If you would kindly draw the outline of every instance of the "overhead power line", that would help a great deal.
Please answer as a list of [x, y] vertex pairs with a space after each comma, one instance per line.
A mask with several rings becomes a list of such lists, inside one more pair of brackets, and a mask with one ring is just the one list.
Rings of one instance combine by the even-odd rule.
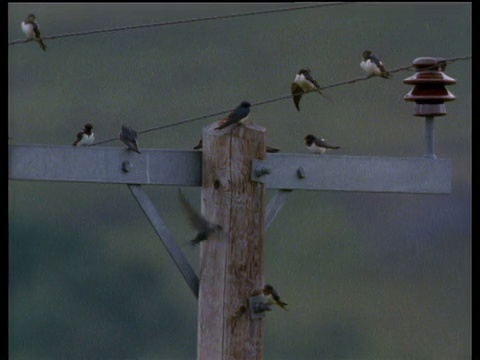
[[[214, 113], [169, 123], [142, 130], [136, 133], [141, 134], [177, 126], [211, 117], [218, 116], [231, 112], [234, 109], [229, 109], [227, 110], [219, 111]], [[363, 81], [369, 80], [374, 77], [362, 77], [327, 85], [321, 88], [321, 90], [337, 87]], [[290, 94], [278, 97], [257, 102], [251, 104], [251, 107], [284, 100], [292, 97], [291, 92]], [[471, 56], [463, 56], [443, 60], [446, 65], [458, 61], [471, 59]], [[396, 73], [401, 71], [412, 70], [414, 69], [412, 65], [404, 66], [389, 71], [389, 73]], [[96, 142], [90, 146], [93, 146], [117, 140], [117, 137]], [[436, 68], [439, 66], [437, 65], [431, 67]], [[430, 70], [428, 68], [424, 70]]]
[[[214, 16], [183, 20], [178, 20], [155, 23], [135, 25], [105, 29], [91, 30], [69, 33], [46, 36], [42, 37], [42, 40], [51, 40], [68, 37], [72, 37], [111, 32], [131, 30], [144, 28], [159, 27], [184, 24], [206, 21], [210, 21], [217, 20], [257, 15], [261, 15], [301, 10], [319, 8], [336, 6], [340, 5], [351, 4], [351, 2], [337, 2], [335, 3], [319, 4], [277, 9], [257, 11], [235, 14]], [[19, 40], [14, 40], [9, 42], [8, 45], [13, 45], [30, 42], [32, 39], [21, 39]]]

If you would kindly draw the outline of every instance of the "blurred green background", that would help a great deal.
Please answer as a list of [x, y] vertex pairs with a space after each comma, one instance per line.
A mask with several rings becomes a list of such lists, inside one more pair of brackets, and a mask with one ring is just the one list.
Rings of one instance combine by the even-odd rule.
[[[49, 49], [44, 53], [36, 43], [9, 45], [9, 135], [13, 143], [70, 145], [86, 121], [94, 124], [97, 140], [115, 137], [125, 122], [139, 130], [233, 108], [243, 99], [254, 103], [288, 94], [297, 70], [307, 65], [322, 86], [364, 76], [359, 64], [364, 49], [375, 51], [389, 69], [409, 65], [417, 56], [452, 57], [471, 55], [471, 3], [354, 3], [341, 6], [56, 39], [45, 43]], [[428, 195], [294, 191], [266, 235], [265, 277], [289, 305], [290, 312], [272, 311], [265, 320], [265, 359], [469, 359], [471, 355], [471, 60], [450, 63], [445, 72], [458, 82], [448, 88], [458, 99], [447, 104], [448, 115], [436, 120], [436, 156], [453, 160], [452, 194]], [[9, 359], [196, 359], [197, 302], [125, 185], [9, 181]], [[396, 73], [391, 81], [378, 78], [326, 90], [333, 103], [313, 94], [303, 97], [299, 114], [290, 99], [252, 108], [250, 119], [267, 128], [268, 144], [288, 153], [306, 153], [303, 137], [310, 132], [342, 147], [335, 154], [405, 157], [423, 156], [424, 120], [413, 116], [413, 104], [402, 100], [412, 87], [402, 82], [413, 72]], [[8, 7], [8, 40], [24, 39], [19, 23], [30, 13], [36, 14], [43, 36], [82, 31], [298, 6], [294, 4], [34, 4], [10, 3]], [[146, 189], [194, 268], [198, 271], [198, 249], [187, 245], [194, 234], [183, 218], [174, 187], [151, 186]], [[191, 149], [199, 139], [202, 128], [218, 118], [211, 118], [139, 136], [141, 148]], [[186, 196], [200, 208], [200, 188], [186, 188]], [[104, 146], [122, 146], [117, 141]]]

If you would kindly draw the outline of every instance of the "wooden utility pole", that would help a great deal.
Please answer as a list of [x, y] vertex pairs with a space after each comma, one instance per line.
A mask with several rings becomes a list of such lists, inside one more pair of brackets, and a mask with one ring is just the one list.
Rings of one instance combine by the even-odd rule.
[[[444, 86], [456, 81], [444, 74], [445, 65], [436, 58], [418, 58], [413, 62], [418, 72], [403, 82], [415, 85], [405, 100], [415, 102], [415, 116], [426, 116], [425, 137], [425, 153], [423, 157], [407, 158], [337, 155], [319, 156], [306, 154], [266, 154], [266, 129], [253, 124], [234, 125], [218, 131], [214, 129], [218, 123], [205, 127], [203, 133], [203, 153], [187, 150], [142, 149], [142, 155], [116, 148], [58, 146], [46, 145], [9, 145], [9, 180], [84, 182], [111, 184], [126, 184], [154, 228], [194, 295], [199, 298], [197, 355], [199, 360], [234, 359], [263, 359], [263, 323], [259, 314], [250, 314], [248, 299], [264, 286], [264, 229], [273, 219], [292, 190], [384, 192], [427, 194], [449, 194], [451, 189], [452, 168], [450, 159], [437, 159], [434, 150], [433, 116], [446, 116], [444, 102], [456, 99]], [[200, 244], [200, 277], [196, 275], [145, 191], [142, 185], [202, 186], [202, 213], [209, 220], [220, 224], [224, 229]], [[277, 190], [265, 211], [265, 187]]]
[[264, 284], [264, 256], [265, 206], [264, 201], [265, 185], [251, 180], [252, 159], [266, 159], [266, 130], [254, 124], [236, 125], [220, 130], [214, 130], [218, 123], [205, 127], [203, 133], [203, 149], [202, 202], [203, 212], [206, 218], [222, 226], [222, 231], [210, 239], [201, 243], [200, 260], [200, 278], [197, 357], [202, 360], [229, 359], [263, 359], [263, 323], [261, 319], [251, 320], [248, 311], [248, 298], [256, 291], [260, 290]]

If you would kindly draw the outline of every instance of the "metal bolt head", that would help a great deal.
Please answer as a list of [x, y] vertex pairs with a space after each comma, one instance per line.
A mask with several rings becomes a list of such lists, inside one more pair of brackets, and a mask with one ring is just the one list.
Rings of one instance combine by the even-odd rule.
[[122, 164], [122, 171], [126, 173], [130, 172], [133, 167], [133, 165], [128, 161], [124, 161]]
[[271, 173], [271, 170], [262, 165], [255, 167], [255, 175], [258, 177], [262, 177], [260, 176], [266, 175]]
[[306, 172], [304, 168], [305, 167], [300, 166], [297, 170], [297, 176], [299, 179], [303, 179], [306, 178]]

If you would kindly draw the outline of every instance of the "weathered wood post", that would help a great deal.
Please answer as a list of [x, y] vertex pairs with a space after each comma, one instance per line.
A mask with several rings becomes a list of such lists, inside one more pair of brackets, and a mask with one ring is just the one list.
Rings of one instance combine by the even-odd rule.
[[203, 128], [202, 209], [206, 218], [221, 225], [223, 231], [201, 243], [200, 258], [200, 289], [199, 294], [197, 358], [203, 360], [230, 359], [263, 359], [263, 319], [250, 320], [247, 299], [264, 285], [264, 231], [265, 227], [264, 210], [265, 184], [251, 181], [251, 173], [252, 159], [266, 159], [266, 130], [254, 124], [234, 125], [221, 130], [214, 130], [218, 123]]

